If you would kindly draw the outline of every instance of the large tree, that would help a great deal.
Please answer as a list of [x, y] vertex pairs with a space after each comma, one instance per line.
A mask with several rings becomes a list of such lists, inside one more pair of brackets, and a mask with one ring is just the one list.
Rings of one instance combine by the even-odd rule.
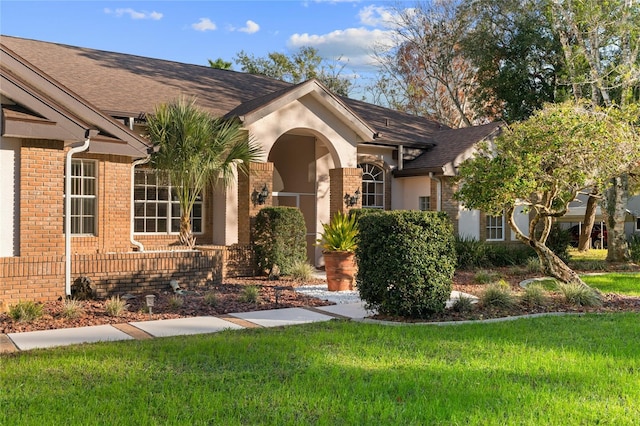
[[319, 80], [335, 93], [342, 96], [348, 96], [354, 84], [351, 79], [341, 76], [344, 67], [326, 60], [319, 55], [317, 49], [306, 46], [291, 55], [275, 52], [268, 53], [266, 57], [256, 57], [243, 51], [239, 52], [235, 57], [235, 61], [241, 68], [243, 72], [262, 75], [295, 84], [314, 78]]
[[564, 68], [561, 45], [557, 36], [551, 29], [551, 24], [547, 10], [548, 0], [479, 0], [471, 2], [464, 2], [457, 14], [463, 16], [470, 23], [462, 39], [462, 50], [477, 71], [478, 85], [474, 97], [477, 107], [483, 109], [487, 115], [502, 119], [508, 122], [524, 120], [545, 103], [560, 101], [566, 96], [565, 90], [558, 86], [558, 77], [563, 74]]
[[194, 204], [204, 190], [212, 184], [228, 185], [235, 177], [237, 172], [248, 173], [250, 162], [259, 160], [261, 153], [260, 148], [254, 143], [238, 121], [211, 117], [209, 113], [197, 107], [194, 100], [180, 98], [169, 103], [158, 105], [152, 115], [147, 118], [149, 136], [156, 147], [151, 164], [157, 170], [167, 173], [180, 205], [181, 210], [180, 231], [180, 241], [190, 248], [194, 248], [196, 240], [191, 227], [191, 215]]
[[485, 118], [474, 109], [471, 97], [476, 87], [476, 71], [462, 50], [461, 42], [466, 33], [468, 24], [465, 16], [458, 12], [459, 0], [435, 0], [418, 4], [413, 8], [396, 8], [394, 24], [389, 42], [376, 47], [376, 58], [379, 64], [379, 73], [376, 83], [368, 89], [374, 96], [377, 103], [412, 114], [430, 118], [454, 128], [471, 126]]
[[[567, 211], [569, 203], [582, 191], [598, 186], [607, 180], [623, 174], [640, 161], [640, 138], [632, 124], [613, 111], [570, 103], [550, 104], [527, 120], [513, 125], [505, 130], [492, 144], [482, 147], [476, 156], [466, 161], [460, 166], [459, 175], [461, 185], [455, 196], [467, 207], [481, 210], [489, 214], [505, 214], [510, 227], [518, 239], [533, 248], [538, 255], [544, 272], [564, 282], [585, 285], [576, 273], [572, 270], [545, 245], [555, 218], [563, 216]], [[528, 230], [520, 229], [514, 216], [521, 205], [532, 214]]]
[[[571, 0], [549, 0], [550, 4], [552, 28], [561, 42], [567, 71], [564, 83], [567, 87], [571, 87], [575, 99], [588, 98], [593, 105], [619, 105], [623, 110], [640, 101], [640, 3], [631, 1]], [[629, 258], [627, 243], [624, 233], [624, 224], [629, 193], [628, 176], [616, 176], [599, 188], [594, 188], [594, 195], [588, 204], [593, 208], [588, 209], [581, 239], [581, 248], [585, 249], [595, 216], [595, 195], [604, 192], [603, 204], [608, 224], [608, 239], [609, 249], [607, 259], [613, 261], [623, 261]]]

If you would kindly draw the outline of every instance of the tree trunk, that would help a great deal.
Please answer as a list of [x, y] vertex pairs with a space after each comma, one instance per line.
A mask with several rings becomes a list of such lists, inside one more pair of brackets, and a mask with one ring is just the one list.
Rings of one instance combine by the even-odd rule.
[[[580, 233], [579, 239], [578, 250], [581, 251], [588, 251], [591, 247], [592, 242], [591, 237], [592, 230], [595, 222], [597, 204], [598, 200], [594, 195], [589, 195], [585, 211], [584, 222], [583, 226]], [[594, 194], [597, 194], [597, 191], [594, 191]]]
[[629, 192], [629, 175], [624, 175], [620, 177], [612, 179], [611, 184], [606, 191], [605, 204], [607, 216], [607, 235], [608, 251], [606, 260], [610, 262], [627, 262], [630, 258], [629, 248], [624, 229]]
[[180, 223], [180, 231], [179, 238], [181, 243], [189, 247], [189, 249], [194, 249], [196, 240], [192, 232], [190, 220], [190, 216], [182, 215]]
[[568, 284], [576, 284], [585, 287], [590, 288], [587, 284], [582, 281], [578, 274], [574, 271], [551, 250], [543, 244], [540, 243], [534, 240], [530, 240], [530, 245], [536, 252], [540, 260], [542, 270], [544, 274], [550, 276]]

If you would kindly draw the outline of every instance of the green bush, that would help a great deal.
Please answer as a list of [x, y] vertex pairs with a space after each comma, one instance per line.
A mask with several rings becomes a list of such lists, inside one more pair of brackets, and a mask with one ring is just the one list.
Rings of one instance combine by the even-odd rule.
[[573, 283], [561, 284], [559, 288], [565, 299], [568, 303], [580, 306], [601, 306], [602, 302], [600, 297], [596, 291], [588, 287]]
[[632, 261], [636, 263], [640, 263], [640, 234], [634, 234], [632, 235], [631, 235], [628, 242], [630, 250], [631, 258]]
[[536, 255], [535, 251], [531, 248], [521, 243], [513, 244], [491, 243], [487, 243], [487, 257], [490, 265], [495, 267], [512, 266], [520, 265], [521, 266], [525, 266], [529, 258]]
[[569, 261], [570, 257], [569, 250], [571, 239], [571, 235], [569, 229], [562, 229], [557, 223], [553, 223], [549, 236], [546, 242], [546, 246], [551, 250], [561, 259], [566, 263]]
[[422, 318], [443, 310], [450, 295], [456, 259], [452, 226], [445, 213], [438, 212], [400, 211], [390, 211], [374, 214], [364, 214], [359, 217], [359, 241], [356, 253], [359, 271], [357, 277], [357, 285], [361, 298], [366, 302], [368, 309], [375, 309], [382, 314], [418, 318]]
[[481, 268], [491, 266], [487, 254], [487, 244], [474, 238], [455, 236], [455, 246], [457, 258], [457, 264], [459, 268], [466, 269]]
[[258, 269], [263, 272], [270, 272], [276, 264], [279, 268], [280, 274], [289, 275], [294, 265], [298, 262], [306, 260], [306, 227], [303, 215], [299, 209], [291, 207], [267, 207], [260, 210], [257, 214], [253, 231], [253, 241]]
[[515, 305], [516, 300], [508, 284], [503, 280], [489, 285], [480, 297], [480, 302], [485, 306], [500, 308], [509, 308]]
[[541, 283], [533, 282], [525, 287], [521, 300], [524, 304], [531, 307], [542, 307], [546, 305], [548, 301], [547, 293], [544, 287]]

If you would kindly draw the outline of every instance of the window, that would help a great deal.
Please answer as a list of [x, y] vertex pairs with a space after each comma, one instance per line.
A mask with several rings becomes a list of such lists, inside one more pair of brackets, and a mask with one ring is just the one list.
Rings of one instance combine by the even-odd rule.
[[77, 235], [95, 235], [96, 215], [97, 207], [96, 209], [97, 200], [96, 195], [97, 183], [97, 170], [96, 161], [78, 159], [72, 160], [71, 167], [71, 233]]
[[636, 231], [640, 231], [640, 218], [636, 218]]
[[504, 215], [494, 216], [486, 215], [486, 241], [504, 241]]
[[420, 196], [419, 199], [419, 209], [422, 211], [427, 211], [431, 210], [430, 201], [430, 197], [428, 196]]
[[371, 164], [364, 163], [357, 166], [362, 169], [362, 208], [373, 208], [384, 209], [384, 172], [382, 168]]
[[[134, 233], [165, 233], [169, 234], [180, 233], [180, 206], [176, 195], [167, 175], [153, 170], [136, 170], [134, 186]], [[191, 218], [192, 233], [203, 233], [203, 205], [202, 196], [199, 196], [193, 207]]]

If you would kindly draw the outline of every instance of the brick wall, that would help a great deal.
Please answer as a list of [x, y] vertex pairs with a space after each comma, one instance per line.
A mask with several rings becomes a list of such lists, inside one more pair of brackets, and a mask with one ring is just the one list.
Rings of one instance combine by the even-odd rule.
[[344, 199], [345, 194], [353, 195], [358, 190], [362, 191], [362, 169], [356, 168], [341, 168], [339, 169], [332, 169], [329, 171], [330, 179], [330, 213], [332, 217], [338, 211], [345, 213], [352, 208], [361, 208], [361, 199], [359, 199], [357, 204], [351, 207], [347, 207], [345, 204]]
[[24, 140], [22, 146], [20, 156], [20, 241], [19, 256], [31, 256], [46, 253], [50, 255], [64, 255], [63, 213], [64, 201], [64, 175], [65, 153], [62, 142], [54, 141]]
[[[273, 200], [271, 194], [273, 187], [273, 173], [274, 167], [273, 163], [268, 162], [266, 163], [250, 163], [250, 171], [249, 175], [239, 174], [238, 179], [238, 242], [241, 244], [249, 244], [251, 241], [251, 231], [255, 217], [260, 209], [268, 206], [272, 206]], [[255, 195], [260, 192], [266, 183], [270, 194], [263, 205], [256, 204]]]
[[[169, 281], [175, 279], [184, 287], [195, 288], [221, 282], [224, 277], [251, 276], [255, 274], [255, 262], [253, 252], [250, 246], [235, 245], [231, 247], [217, 246], [208, 246], [195, 251], [137, 252], [94, 254], [75, 254], [72, 259], [72, 281], [81, 276], [87, 276], [96, 284], [99, 297], [106, 297], [114, 294], [133, 293], [133, 294], [168, 289]], [[44, 301], [52, 301], [65, 296], [64, 256], [0, 257], [0, 313], [11, 305], [23, 300]]]

